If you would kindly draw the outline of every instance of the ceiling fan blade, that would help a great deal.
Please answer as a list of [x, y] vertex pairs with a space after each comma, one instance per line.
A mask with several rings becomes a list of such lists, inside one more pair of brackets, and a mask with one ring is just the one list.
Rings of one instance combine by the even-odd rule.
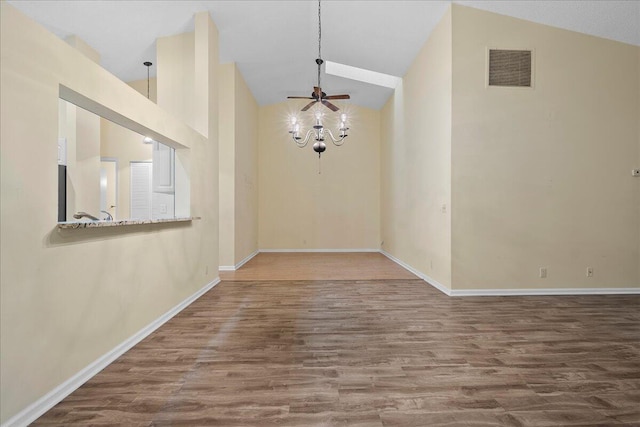
[[333, 104], [328, 101], [324, 100], [322, 100], [322, 104], [323, 104], [330, 109], [335, 112], [339, 110], [339, 108]]
[[303, 108], [302, 109], [301, 111], [306, 111], [317, 102], [319, 101], [315, 100], [313, 101], [308, 104]]
[[286, 98], [291, 99], [314, 99], [316, 98], [309, 97], [293, 96], [289, 96]]
[[332, 100], [346, 99], [350, 99], [350, 95], [346, 94], [342, 94], [344, 95], [332, 95], [323, 97], [323, 99]]

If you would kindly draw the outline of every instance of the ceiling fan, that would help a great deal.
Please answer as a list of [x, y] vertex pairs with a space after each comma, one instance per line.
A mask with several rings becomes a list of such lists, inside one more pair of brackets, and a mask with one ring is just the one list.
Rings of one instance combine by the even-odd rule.
[[306, 105], [301, 111], [306, 111], [314, 105], [319, 102], [330, 109], [335, 112], [339, 110], [339, 108], [328, 100], [337, 100], [350, 99], [349, 94], [335, 95], [328, 95], [324, 92], [322, 90], [320, 82], [321, 66], [324, 62], [321, 57], [321, 25], [320, 0], [318, 3], [318, 57], [315, 61], [318, 68], [317, 74], [318, 78], [318, 82], [313, 91], [309, 97], [288, 96], [288, 99], [309, 99], [313, 101]]
[[339, 108], [328, 100], [339, 100], [350, 99], [350, 95], [346, 94], [338, 95], [328, 95], [321, 89], [320, 84], [320, 68], [323, 62], [322, 58], [319, 58], [315, 60], [318, 65], [318, 86], [314, 86], [314, 89], [310, 97], [289, 96], [288, 99], [309, 99], [314, 100], [304, 107], [303, 107], [301, 111], [306, 111], [314, 105], [315, 103], [320, 102], [334, 112], [339, 110]]

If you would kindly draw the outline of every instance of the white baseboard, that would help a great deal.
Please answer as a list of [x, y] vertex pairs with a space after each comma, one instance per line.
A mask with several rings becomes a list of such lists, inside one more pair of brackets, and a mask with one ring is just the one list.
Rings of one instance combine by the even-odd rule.
[[640, 288], [558, 288], [532, 289], [468, 289], [452, 290], [449, 296], [551, 296], [572, 295], [576, 296], [583, 295], [640, 295]]
[[451, 296], [451, 290], [447, 287], [436, 280], [421, 272], [412, 267], [383, 250], [379, 250], [382, 254], [399, 265], [417, 276], [432, 286], [446, 295]]
[[352, 249], [259, 249], [259, 253], [311, 253], [315, 252], [320, 253], [354, 253], [360, 252], [375, 253], [380, 252], [380, 249], [364, 248], [356, 248]]
[[379, 251], [388, 258], [419, 277], [437, 289], [449, 296], [549, 296], [572, 295], [640, 295], [640, 288], [555, 288], [533, 289], [529, 288], [501, 289], [449, 289], [434, 279], [406, 264], [383, 250]]
[[217, 278], [212, 281], [168, 311], [145, 327], [99, 358], [48, 393], [5, 422], [1, 427], [20, 427], [29, 425], [102, 370], [177, 314], [219, 283], [221, 279]]
[[258, 254], [260, 252], [257, 250], [252, 253], [239, 262], [234, 266], [235, 270], [237, 270], [240, 268]]
[[257, 250], [255, 251], [233, 266], [219, 266], [219, 271], [236, 271], [258, 254], [260, 252]]

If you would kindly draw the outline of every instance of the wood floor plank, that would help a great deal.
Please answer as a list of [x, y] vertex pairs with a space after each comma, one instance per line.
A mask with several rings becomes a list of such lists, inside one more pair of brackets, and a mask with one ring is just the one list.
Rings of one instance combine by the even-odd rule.
[[480, 297], [449, 298], [419, 279], [347, 280], [301, 280], [223, 281], [36, 421], [33, 425], [243, 426], [480, 426], [637, 425], [640, 421], [640, 300], [638, 296]]

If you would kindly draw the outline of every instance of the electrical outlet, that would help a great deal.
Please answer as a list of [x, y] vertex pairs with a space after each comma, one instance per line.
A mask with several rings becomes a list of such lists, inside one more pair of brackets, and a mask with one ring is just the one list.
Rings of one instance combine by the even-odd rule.
[[539, 277], [542, 278], [546, 278], [547, 276], [547, 268], [545, 267], [541, 267], [539, 270]]
[[633, 169], [632, 172], [632, 176], [636, 177], [640, 177], [640, 169]]
[[587, 267], [586, 272], [586, 276], [589, 277], [593, 277], [593, 268], [591, 267]]

